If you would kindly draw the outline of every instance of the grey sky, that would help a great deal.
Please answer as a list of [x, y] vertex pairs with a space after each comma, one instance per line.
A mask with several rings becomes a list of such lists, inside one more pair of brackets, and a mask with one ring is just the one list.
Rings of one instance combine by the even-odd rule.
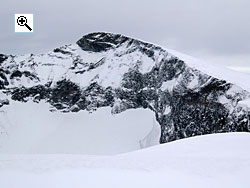
[[[53, 49], [58, 46], [75, 42], [83, 35], [95, 31], [106, 31], [123, 34], [150, 42], [203, 59], [230, 66], [239, 67], [250, 67], [250, 0], [147, 0], [72, 0], [68, 1], [56, 0], [9, 0], [1, 2], [0, 11], [0, 53], [14, 54], [37, 53], [42, 53]], [[14, 33], [14, 13], [34, 13], [35, 32], [32, 34]], [[238, 68], [243, 70], [250, 71], [250, 68]]]

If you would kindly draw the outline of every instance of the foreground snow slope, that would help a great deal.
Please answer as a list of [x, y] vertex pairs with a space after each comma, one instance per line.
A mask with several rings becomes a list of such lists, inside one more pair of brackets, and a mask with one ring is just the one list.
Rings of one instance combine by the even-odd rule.
[[250, 133], [225, 133], [189, 138], [125, 154], [112, 156], [63, 155], [0, 155], [0, 177], [1, 187], [8, 188], [37, 188], [41, 187], [52, 188], [58, 187], [63, 188], [71, 188], [86, 187], [90, 188], [97, 187], [117, 187], [121, 188], [136, 187], [150, 188], [155, 187], [159, 188], [174, 187], [205, 187], [250, 188], [249, 176], [250, 170], [250, 152], [249, 148], [250, 138]]

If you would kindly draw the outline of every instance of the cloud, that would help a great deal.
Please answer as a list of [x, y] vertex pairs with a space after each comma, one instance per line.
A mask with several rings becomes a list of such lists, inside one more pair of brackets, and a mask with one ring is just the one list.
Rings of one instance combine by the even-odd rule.
[[[124, 1], [116, 0], [74, 0], [68, 1], [52, 0], [40, 0], [36, 1], [28, 0], [9, 0], [1, 3], [0, 12], [1, 31], [0, 40], [0, 53], [16, 54], [35, 53], [42, 53], [50, 50], [58, 46], [75, 42], [83, 35], [95, 31], [106, 31], [120, 33], [174, 49], [183, 52], [220, 63], [232, 66], [238, 66], [239, 63], [250, 62], [250, 42], [248, 42], [250, 37], [250, 26], [249, 22], [250, 14], [250, 0], [212, 0], [208, 1], [192, 0], [128, 0]], [[14, 13], [34, 13], [35, 31], [33, 34], [18, 34], [14, 33], [13, 22]], [[235, 57], [244, 57], [244, 59], [239, 59]], [[225, 63], [226, 58], [229, 63]]]

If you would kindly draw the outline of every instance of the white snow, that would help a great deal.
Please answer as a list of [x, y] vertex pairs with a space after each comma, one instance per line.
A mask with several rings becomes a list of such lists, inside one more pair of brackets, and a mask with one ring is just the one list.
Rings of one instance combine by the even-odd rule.
[[240, 101], [239, 104], [242, 105], [247, 106], [250, 110], [250, 99], [245, 99], [247, 100]]
[[121, 188], [136, 187], [150, 188], [155, 187], [160, 188], [173, 187], [177, 188], [181, 187], [194, 188], [219, 188], [223, 187], [230, 188], [250, 188], [249, 176], [250, 170], [250, 152], [249, 148], [250, 138], [250, 133], [226, 133], [211, 135], [194, 137], [152, 147], [147, 149], [120, 155], [108, 156], [66, 155], [0, 155], [0, 177], [1, 187], [6, 188], [53, 188], [57, 187], [64, 188], [79, 188], [86, 187], [90, 188], [109, 187], [117, 187]]
[[194, 68], [210, 76], [212, 76], [219, 79], [225, 80], [231, 83], [235, 84], [248, 91], [250, 91], [250, 86], [248, 82], [249, 80], [250, 82], [250, 74], [248, 74], [232, 70], [221, 65], [217, 64], [212, 64], [214, 63], [204, 61], [176, 51], [174, 50], [164, 48], [169, 52], [169, 53], [177, 57], [185, 62], [189, 67]]
[[198, 86], [199, 88], [199, 84], [197, 76], [195, 74], [195, 77], [194, 75], [191, 81], [191, 82], [188, 83], [187, 87], [191, 89], [193, 89], [197, 87]]
[[228, 100], [226, 97], [227, 96], [222, 95], [218, 97], [218, 101], [222, 104], [230, 104], [229, 98]]
[[160, 126], [156, 122], [154, 112], [144, 109], [132, 109], [112, 116], [110, 107], [101, 108], [91, 114], [86, 111], [81, 111], [77, 113], [63, 113], [59, 111], [53, 113], [49, 111], [49, 104], [42, 102], [38, 104], [31, 101], [24, 103], [11, 101], [11, 105], [3, 106], [0, 113], [1, 116], [0, 125], [2, 134], [0, 136], [0, 153], [31, 154], [29, 153], [52, 154], [60, 153], [71, 154], [115, 154], [141, 149], [140, 141], [150, 134], [148, 144], [142, 147], [147, 147], [152, 145], [159, 144], [160, 134], [154, 134], [155, 129], [160, 130]]
[[171, 111], [171, 110], [170, 106], [166, 106], [164, 113], [164, 115], [166, 115], [170, 113]]
[[166, 91], [164, 90], [169, 90], [167, 91], [172, 92], [175, 86], [176, 87], [178, 84], [178, 80], [176, 79], [171, 79], [173, 80], [166, 81], [162, 83], [161, 90]]
[[159, 123], [155, 120], [157, 119], [153, 119], [153, 126], [150, 132], [141, 140], [140, 141], [140, 148], [146, 148], [151, 146], [158, 145], [159, 143], [160, 138], [161, 134], [161, 131]]

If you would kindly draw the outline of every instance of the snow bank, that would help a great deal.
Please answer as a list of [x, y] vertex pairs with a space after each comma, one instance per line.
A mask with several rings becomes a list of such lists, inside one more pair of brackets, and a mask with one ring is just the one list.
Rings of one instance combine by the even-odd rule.
[[[48, 111], [50, 105], [42, 102], [38, 104], [30, 101], [24, 104], [19, 102], [11, 101], [11, 105], [2, 107], [0, 126], [2, 134], [0, 136], [0, 153], [31, 154], [29, 153], [42, 154], [55, 154], [59, 153], [72, 154], [102, 154], [104, 155], [122, 153], [135, 150], [140, 149], [140, 141], [153, 130], [153, 122], [155, 121], [155, 116], [152, 111], [144, 109], [133, 109], [112, 116], [110, 107], [97, 109], [99, 110], [91, 114], [86, 111], [81, 111], [77, 113], [72, 113], [52, 112]], [[151, 136], [149, 141], [150, 145], [143, 145], [146, 147], [159, 143], [160, 134]], [[154, 128], [160, 130], [159, 123]]]
[[239, 104], [242, 105], [247, 106], [250, 110], [250, 99], [245, 99], [247, 100], [240, 101]]

